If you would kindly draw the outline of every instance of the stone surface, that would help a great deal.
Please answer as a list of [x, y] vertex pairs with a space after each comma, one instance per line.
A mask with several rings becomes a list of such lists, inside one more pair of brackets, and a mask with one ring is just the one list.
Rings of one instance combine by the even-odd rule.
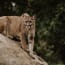
[[18, 42], [16, 42], [8, 38], [1, 34], [0, 35], [0, 65], [41, 65], [38, 63], [34, 62], [32, 58], [30, 57], [28, 53], [27, 53], [21, 48], [20, 47], [18, 44]]

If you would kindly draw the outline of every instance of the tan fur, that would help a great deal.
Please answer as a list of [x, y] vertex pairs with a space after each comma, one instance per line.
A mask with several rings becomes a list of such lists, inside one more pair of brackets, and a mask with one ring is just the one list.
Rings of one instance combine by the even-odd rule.
[[[35, 31], [35, 17], [33, 15], [32, 17], [27, 14], [25, 15], [26, 14], [22, 15], [22, 19], [21, 17], [22, 21], [22, 39], [21, 39], [23, 44], [22, 44], [25, 49], [27, 46], [25, 48], [25, 46], [27, 43], [28, 40], [28, 48], [31, 54], [32, 52], [33, 54], [34, 43]], [[27, 24], [26, 25], [26, 21], [30, 22], [29, 21], [31, 22]], [[31, 25], [31, 28], [29, 28], [29, 25]], [[27, 37], [27, 42], [25, 38]], [[23, 31], [23, 29], [24, 29], [24, 30]], [[25, 44], [25, 45], [24, 46], [24, 44]]]
[[6, 16], [2, 16], [1, 18], [0, 16], [0, 33], [3, 33], [5, 31], [6, 25], [8, 20]]
[[20, 32], [19, 27], [21, 23], [20, 22], [20, 17], [18, 16], [7, 16], [9, 23], [8, 21], [7, 28], [7, 35], [15, 36], [19, 34]]
[[[4, 19], [1, 20], [0, 18], [0, 22], [1, 24], [0, 24], [0, 30], [2, 32], [3, 31], [3, 28], [5, 30], [6, 33], [5, 33], [9, 37], [9, 36], [19, 36], [21, 41], [22, 48], [26, 50], [28, 48], [31, 54], [33, 52], [33, 47], [34, 47], [34, 37], [35, 37], [35, 19], [34, 16], [30, 16], [29, 14], [25, 13], [20, 16], [5, 16]], [[1, 21], [4, 21], [1, 23]], [[28, 23], [26, 23], [26, 20]], [[7, 23], [5, 24], [5, 23]], [[30, 27], [31, 26], [31, 27]], [[5, 28], [4, 27], [5, 27]], [[27, 40], [26, 40], [27, 39]]]

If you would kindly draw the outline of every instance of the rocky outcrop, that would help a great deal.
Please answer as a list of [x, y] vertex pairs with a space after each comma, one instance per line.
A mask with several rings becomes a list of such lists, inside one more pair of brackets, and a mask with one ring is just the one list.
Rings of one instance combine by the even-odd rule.
[[[30, 55], [21, 48], [20, 47], [18, 43], [18, 42], [12, 40], [8, 38], [1, 34], [0, 35], [0, 65], [40, 65], [42, 64], [39, 63], [34, 61], [35, 60], [31, 57], [30, 56]], [[44, 65], [49, 65], [44, 61], [43, 62], [45, 63], [41, 65]]]

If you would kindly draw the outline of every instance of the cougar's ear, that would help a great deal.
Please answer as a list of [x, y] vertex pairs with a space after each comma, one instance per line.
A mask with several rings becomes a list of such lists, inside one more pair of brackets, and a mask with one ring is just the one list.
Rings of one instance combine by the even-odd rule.
[[22, 14], [21, 17], [24, 17], [24, 14]]
[[33, 14], [32, 19], [36, 19], [36, 15], [34, 15]]
[[31, 16], [27, 13], [23, 13], [22, 15], [23, 16], [21, 17], [26, 19], [30, 17]]

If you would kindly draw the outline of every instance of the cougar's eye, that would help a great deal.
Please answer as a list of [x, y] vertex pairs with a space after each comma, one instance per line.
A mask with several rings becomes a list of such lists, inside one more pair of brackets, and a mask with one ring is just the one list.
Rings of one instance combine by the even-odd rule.
[[30, 21], [29, 21], [30, 23], [32, 22]]
[[27, 23], [29, 21], [24, 21]]
[[29, 24], [32, 25], [32, 22], [30, 20]]

